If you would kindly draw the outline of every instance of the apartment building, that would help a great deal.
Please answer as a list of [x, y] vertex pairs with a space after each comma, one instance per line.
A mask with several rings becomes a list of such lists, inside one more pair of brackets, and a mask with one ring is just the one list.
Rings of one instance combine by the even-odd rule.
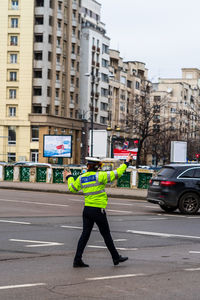
[[[81, 17], [82, 17], [81, 36], [81, 51], [80, 74], [80, 118], [85, 119], [85, 134], [83, 142], [86, 144], [88, 143], [88, 133], [91, 127], [91, 120], [93, 123], [95, 129], [107, 128], [108, 110], [108, 102], [109, 68], [109, 46], [110, 40], [106, 35], [105, 25], [101, 21], [101, 4], [94, 0], [82, 0]], [[88, 147], [84, 145], [85, 150]]]
[[1, 77], [0, 84], [0, 148], [1, 160], [7, 161], [30, 160], [34, 161], [47, 162], [48, 158], [43, 158], [43, 134], [71, 134], [73, 138], [73, 152], [72, 159], [64, 159], [64, 163], [80, 163], [80, 150], [82, 123], [78, 118], [80, 102], [79, 94], [80, 60], [80, 34], [81, 18], [80, 11], [81, 3], [77, 0], [1, 0], [1, 8], [0, 15], [1, 23], [0, 32], [1, 40], [0, 49], [1, 53], [0, 62]]
[[130, 61], [124, 62], [120, 55], [119, 51], [110, 49], [110, 65], [109, 69], [110, 73], [109, 88], [109, 110], [108, 125], [112, 131], [112, 135], [117, 133], [118, 136], [133, 138], [137, 137], [137, 132], [133, 132], [132, 128], [131, 119], [134, 112], [134, 103], [136, 97], [142, 97], [143, 93], [143, 89], [147, 81], [148, 71], [145, 66], [145, 63], [140, 62], [136, 61]]
[[188, 142], [189, 155], [194, 159], [194, 152], [198, 150], [199, 144], [199, 133], [198, 128], [199, 128], [200, 96], [200, 87], [199, 83], [200, 75], [200, 70], [195, 68], [183, 68], [182, 71], [182, 78], [169, 78], [159, 79], [159, 82], [153, 85], [152, 95], [152, 101], [156, 99], [160, 101], [161, 104], [154, 117], [153, 124], [154, 129], [159, 131], [161, 125], [165, 124], [166, 128], [171, 130], [165, 135], [173, 135], [175, 139]]

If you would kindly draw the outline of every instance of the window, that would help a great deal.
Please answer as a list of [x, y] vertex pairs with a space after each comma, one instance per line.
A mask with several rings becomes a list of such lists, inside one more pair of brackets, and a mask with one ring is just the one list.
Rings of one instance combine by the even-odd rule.
[[42, 43], [43, 41], [43, 34], [35, 34], [35, 42], [38, 43]]
[[101, 115], [100, 120], [101, 125], [102, 124], [106, 124], [106, 117], [102, 117]]
[[53, 24], [53, 17], [51, 16], [49, 16], [49, 26], [52, 26]]
[[55, 106], [55, 115], [58, 115], [59, 113], [59, 106]]
[[9, 99], [16, 99], [16, 89], [9, 89]]
[[59, 81], [60, 79], [60, 72], [58, 70], [56, 73], [56, 81]]
[[60, 92], [58, 88], [56, 88], [55, 93], [56, 98], [59, 98], [59, 94]]
[[16, 115], [16, 107], [9, 107], [9, 117], [15, 117]]
[[42, 87], [34, 87], [33, 90], [33, 95], [36, 96], [41, 96], [42, 94]]
[[34, 59], [37, 60], [42, 60], [43, 56], [43, 55], [42, 51], [37, 51], [39, 52], [34, 52]]
[[58, 2], [58, 10], [61, 11], [62, 9], [62, 2]]
[[44, 0], [36, 0], [35, 3], [36, 7], [44, 7]]
[[33, 113], [40, 114], [42, 113], [42, 110], [41, 106], [33, 106]]
[[106, 97], [108, 96], [108, 89], [102, 88], [101, 89], [101, 96]]
[[110, 54], [109, 53], [109, 47], [107, 45], [103, 44], [102, 45], [102, 53]]
[[194, 178], [200, 178], [200, 168], [196, 168], [198, 169], [195, 169]]
[[34, 69], [34, 78], [42, 78], [42, 70], [40, 69]]
[[19, 6], [19, 4], [18, 0], [11, 0], [11, 8], [14, 10], [18, 10]]
[[109, 62], [107, 60], [103, 59], [102, 60], [102, 67], [108, 68]]
[[18, 18], [11, 18], [11, 28], [18, 28]]
[[139, 90], [140, 88], [140, 83], [137, 81], [136, 80], [135, 87], [135, 88]]
[[10, 79], [9, 77], [10, 81], [17, 81], [17, 72], [11, 71], [10, 74]]
[[101, 78], [103, 82], [108, 82], [108, 75], [103, 73], [101, 73]]
[[51, 77], [51, 69], [48, 69], [48, 72], [47, 77], [50, 81]]
[[72, 54], [75, 54], [75, 44], [72, 44]]
[[124, 84], [125, 86], [126, 84], [126, 77], [125, 76], [121, 76], [120, 79], [120, 83]]
[[58, 63], [59, 65], [61, 56], [60, 54], [57, 54], [56, 59], [56, 63]]
[[51, 45], [52, 41], [52, 35], [49, 35], [48, 38], [48, 43], [50, 43]]
[[8, 163], [12, 163], [16, 161], [16, 153], [10, 153], [9, 151], [8, 156]]
[[181, 174], [183, 175], [179, 176], [179, 178], [193, 178], [194, 176], [194, 169], [190, 169], [188, 170]]
[[50, 62], [52, 59], [52, 52], [48, 52], [48, 61]]
[[8, 145], [16, 145], [16, 131], [15, 127], [9, 126], [8, 129]]
[[39, 153], [37, 149], [35, 150], [31, 150], [31, 160], [32, 162], [36, 162], [37, 164], [38, 160]]
[[62, 21], [59, 19], [58, 18], [57, 24], [58, 30], [60, 30], [62, 26]]
[[34, 141], [39, 141], [39, 126], [31, 126], [31, 140]]
[[35, 25], [43, 25], [44, 20], [43, 16], [35, 16]]
[[18, 44], [18, 36], [10, 36], [10, 45], [13, 46], [17, 46]]
[[12, 64], [16, 64], [17, 62], [17, 54], [10, 54], [10, 63]]
[[47, 87], [47, 97], [51, 97], [51, 87]]
[[101, 102], [101, 110], [103, 111], [107, 111], [108, 105], [109, 104], [105, 103]]
[[57, 37], [57, 47], [60, 47], [61, 43], [61, 38], [59, 37]]

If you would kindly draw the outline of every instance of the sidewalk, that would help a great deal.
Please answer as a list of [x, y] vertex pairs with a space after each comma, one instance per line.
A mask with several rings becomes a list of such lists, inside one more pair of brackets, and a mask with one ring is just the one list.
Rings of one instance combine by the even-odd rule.
[[[68, 189], [66, 184], [56, 184], [40, 183], [20, 182], [16, 182], [2, 181], [4, 182], [0, 182], [0, 189], [6, 189], [23, 190], [41, 192], [61, 193], [65, 193], [72, 194]], [[106, 191], [108, 195], [108, 197], [117, 198], [122, 198], [138, 200], [146, 200], [147, 190], [143, 189], [139, 189], [119, 188], [106, 188]]]

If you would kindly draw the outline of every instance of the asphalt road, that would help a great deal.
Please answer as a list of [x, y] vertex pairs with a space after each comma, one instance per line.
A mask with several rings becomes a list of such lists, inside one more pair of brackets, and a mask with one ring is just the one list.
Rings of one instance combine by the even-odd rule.
[[94, 229], [84, 254], [84, 261], [89, 264], [91, 268], [81, 269], [73, 269], [72, 264], [74, 253], [82, 229], [81, 216], [83, 204], [83, 198], [79, 196], [35, 192], [0, 190], [0, 295], [0, 300], [58, 300], [65, 299], [69, 300], [112, 299], [128, 300], [133, 299], [151, 300], [164, 299], [200, 299], [200, 214], [193, 216], [182, 216], [178, 211], [172, 214], [164, 214], [158, 207], [143, 201], [136, 201], [128, 199], [109, 199], [107, 213], [113, 238], [120, 253], [129, 257], [128, 261], [123, 264], [114, 267], [110, 256], [96, 227]]

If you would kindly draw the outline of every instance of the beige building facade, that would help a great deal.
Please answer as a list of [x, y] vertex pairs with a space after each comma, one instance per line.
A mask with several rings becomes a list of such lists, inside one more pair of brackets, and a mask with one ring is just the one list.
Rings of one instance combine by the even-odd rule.
[[[81, 22], [80, 7], [80, 1], [73, 0], [69, 1], [63, 0], [48, 1], [40, 0], [2, 0], [0, 14], [1, 25], [0, 30], [1, 41], [0, 48], [1, 53], [0, 60], [0, 130], [0, 161], [22, 161], [20, 160], [47, 162], [48, 158], [43, 158], [43, 134], [55, 134], [59, 135], [70, 134], [73, 138], [73, 154], [71, 159], [64, 159], [63, 163], [80, 163], [80, 151], [82, 123], [78, 118], [79, 104], [79, 75], [80, 53], [80, 26]], [[54, 158], [53, 162], [57, 162]]]

